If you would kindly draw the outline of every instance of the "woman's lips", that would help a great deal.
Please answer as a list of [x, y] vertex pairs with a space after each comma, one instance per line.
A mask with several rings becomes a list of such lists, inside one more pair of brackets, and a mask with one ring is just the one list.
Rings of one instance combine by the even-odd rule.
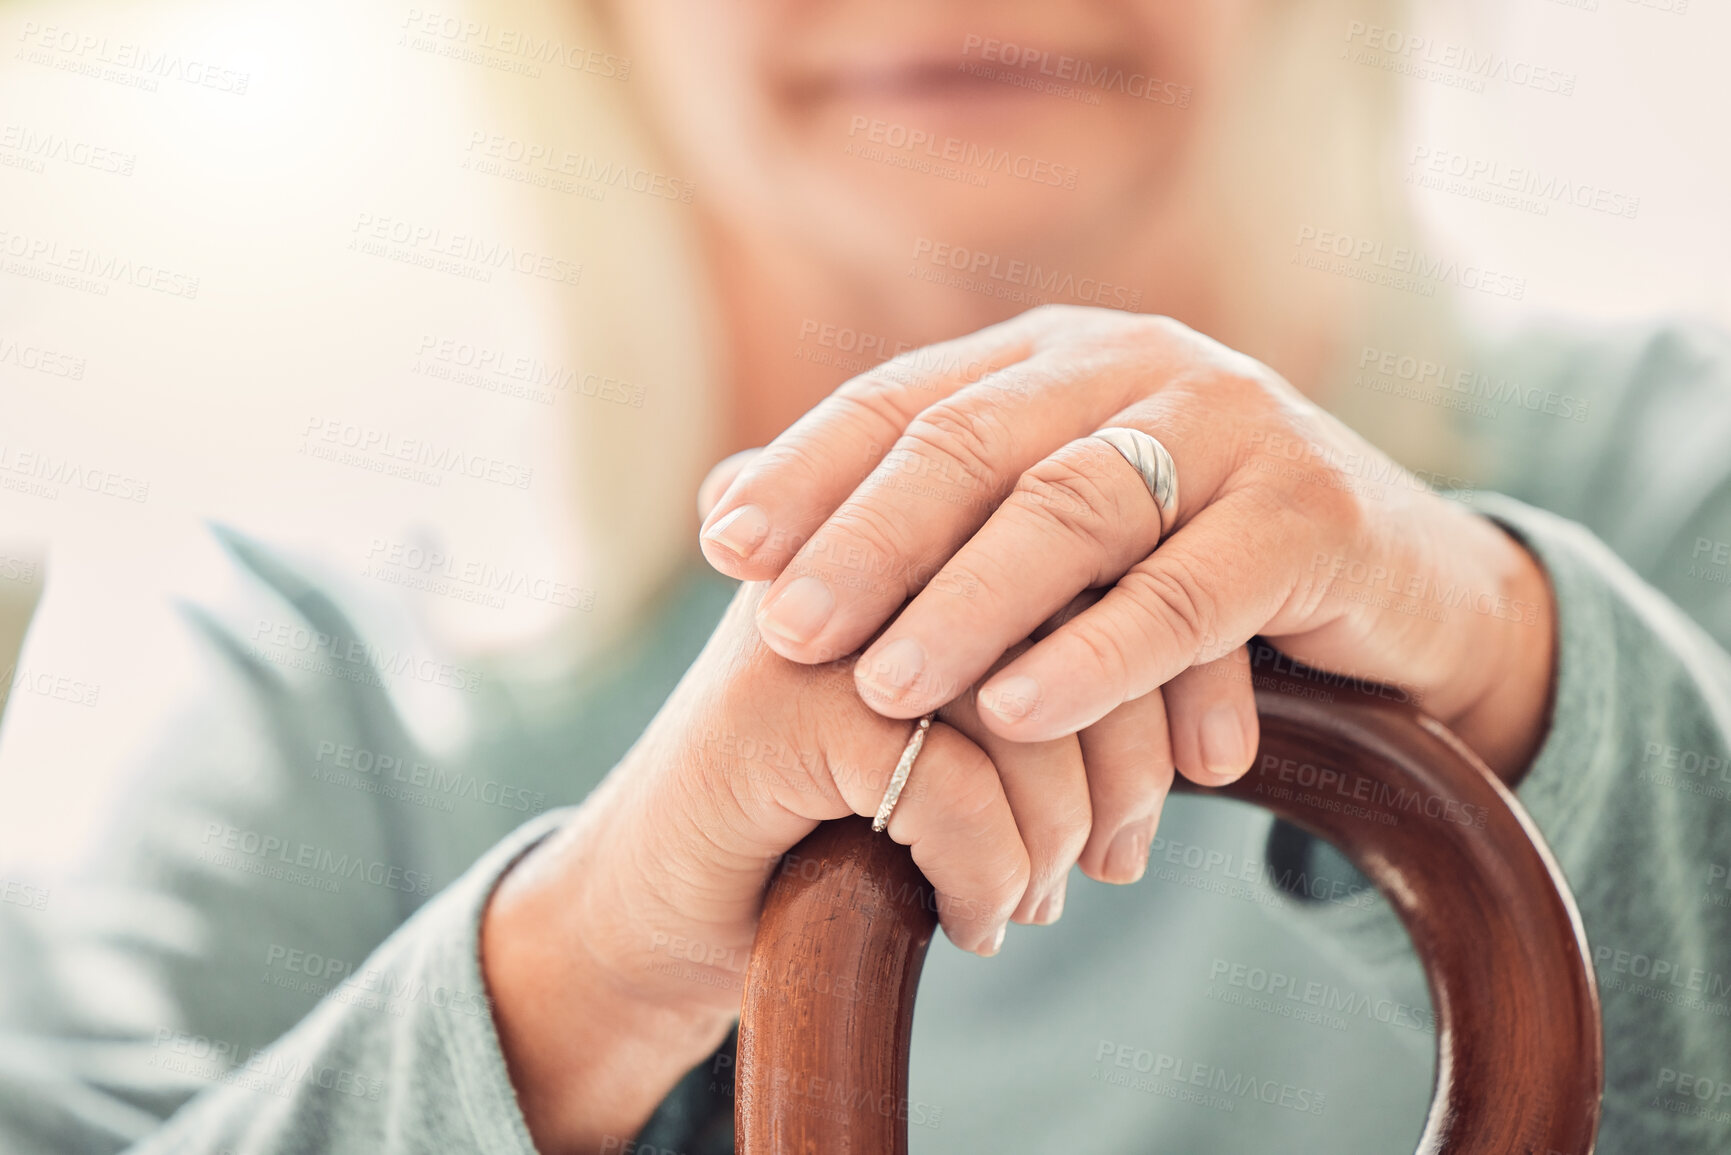
[[881, 65], [856, 65], [809, 71], [790, 77], [784, 89], [797, 101], [814, 103], [832, 100], [893, 101], [917, 101], [996, 98], [1024, 95], [1026, 89], [998, 82], [989, 72], [969, 66], [972, 62], [952, 56], [944, 59], [932, 58]]
[[1123, 45], [1095, 45], [1091, 47], [1013, 47], [1009, 41], [992, 40], [941, 50], [930, 48], [889, 50], [878, 54], [856, 51], [797, 62], [783, 73], [782, 88], [787, 97], [797, 103], [815, 104], [837, 100], [868, 102], [978, 103], [987, 101], [1024, 100], [1043, 91], [1042, 80], [1085, 87], [1086, 77], [1138, 72], [1139, 62], [1126, 57]]

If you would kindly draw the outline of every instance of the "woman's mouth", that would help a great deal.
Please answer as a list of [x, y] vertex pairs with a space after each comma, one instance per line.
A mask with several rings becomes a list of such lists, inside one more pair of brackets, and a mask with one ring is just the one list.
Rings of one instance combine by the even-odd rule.
[[871, 103], [982, 101], [1026, 96], [1028, 89], [999, 79], [1000, 66], [993, 66], [953, 54], [947, 57], [928, 56], [880, 62], [857, 62], [807, 71], [789, 77], [783, 91], [798, 104], [813, 105], [837, 101]]

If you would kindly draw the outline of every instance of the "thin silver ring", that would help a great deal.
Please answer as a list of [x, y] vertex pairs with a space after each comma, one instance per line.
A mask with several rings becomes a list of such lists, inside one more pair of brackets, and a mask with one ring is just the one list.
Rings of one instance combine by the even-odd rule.
[[871, 827], [875, 833], [884, 831], [908, 779], [915, 760], [923, 745], [925, 738], [935, 714], [930, 713], [920, 718], [896, 766], [887, 789], [879, 805]]
[[1109, 427], [1090, 435], [1113, 446], [1141, 475], [1159, 510], [1161, 521], [1160, 538], [1164, 539], [1171, 531], [1176, 520], [1178, 507], [1178, 482], [1175, 465], [1170, 454], [1160, 441], [1144, 431], [1126, 427]]

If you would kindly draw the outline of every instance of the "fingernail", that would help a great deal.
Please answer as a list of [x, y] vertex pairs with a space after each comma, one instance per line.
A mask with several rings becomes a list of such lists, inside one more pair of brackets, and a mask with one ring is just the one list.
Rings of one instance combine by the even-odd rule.
[[1050, 925], [1058, 921], [1061, 916], [1066, 896], [1068, 875], [1067, 871], [1049, 892], [1035, 911], [1033, 921], [1040, 925]]
[[760, 628], [792, 643], [803, 644], [814, 638], [830, 617], [835, 605], [834, 597], [826, 583], [814, 576], [802, 576], [786, 586], [764, 610], [759, 619]]
[[1013, 722], [1032, 715], [1038, 709], [1040, 696], [1040, 684], [1033, 678], [1023, 674], [1002, 680], [982, 689], [979, 696], [980, 705], [1004, 721]]
[[990, 957], [996, 955], [1001, 949], [1006, 937], [1007, 929], [1007, 923], [999, 925], [996, 931], [990, 947], [982, 952], [982, 957]]
[[1105, 865], [1105, 873], [1110, 881], [1125, 883], [1138, 881], [1145, 873], [1154, 823], [1154, 819], [1142, 819], [1128, 824], [1115, 836], [1109, 848]]
[[721, 545], [742, 559], [748, 558], [769, 534], [770, 525], [766, 511], [752, 503], [739, 507], [722, 518], [702, 535], [704, 540]]
[[856, 667], [856, 677], [885, 698], [895, 698], [915, 681], [924, 666], [926, 658], [923, 646], [912, 638], [903, 638], [893, 642], [871, 655], [862, 658]]
[[1202, 719], [1200, 734], [1201, 757], [1205, 767], [1211, 774], [1230, 777], [1240, 774], [1247, 766], [1250, 756], [1247, 736], [1239, 713], [1233, 706], [1222, 704], [1211, 708]]

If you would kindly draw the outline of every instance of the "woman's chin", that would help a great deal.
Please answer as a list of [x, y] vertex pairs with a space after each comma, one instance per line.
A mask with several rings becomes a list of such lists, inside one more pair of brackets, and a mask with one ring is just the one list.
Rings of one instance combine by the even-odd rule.
[[[1107, 180], [1082, 182], [1077, 167], [1048, 164], [1035, 154], [1010, 150], [950, 149], [950, 155], [867, 141], [835, 155], [806, 158], [808, 180], [800, 182], [810, 193], [801, 216], [818, 208], [817, 227], [828, 239], [905, 269], [927, 258], [934, 251], [963, 249], [1014, 259], [1053, 255], [1065, 249], [1094, 248], [1087, 240], [1111, 228]], [[951, 251], [946, 260], [962, 259]]]
[[984, 197], [977, 186], [928, 174], [894, 170], [870, 172], [863, 163], [852, 170], [842, 170], [824, 182], [838, 191], [817, 226], [849, 247], [864, 251], [882, 263], [904, 268], [922, 259], [922, 252], [937, 247], [964, 248], [995, 253], [1024, 255], [1050, 246], [1050, 235], [1072, 233], [1070, 218], [1075, 215], [1074, 192], [1031, 189], [1020, 197]]

